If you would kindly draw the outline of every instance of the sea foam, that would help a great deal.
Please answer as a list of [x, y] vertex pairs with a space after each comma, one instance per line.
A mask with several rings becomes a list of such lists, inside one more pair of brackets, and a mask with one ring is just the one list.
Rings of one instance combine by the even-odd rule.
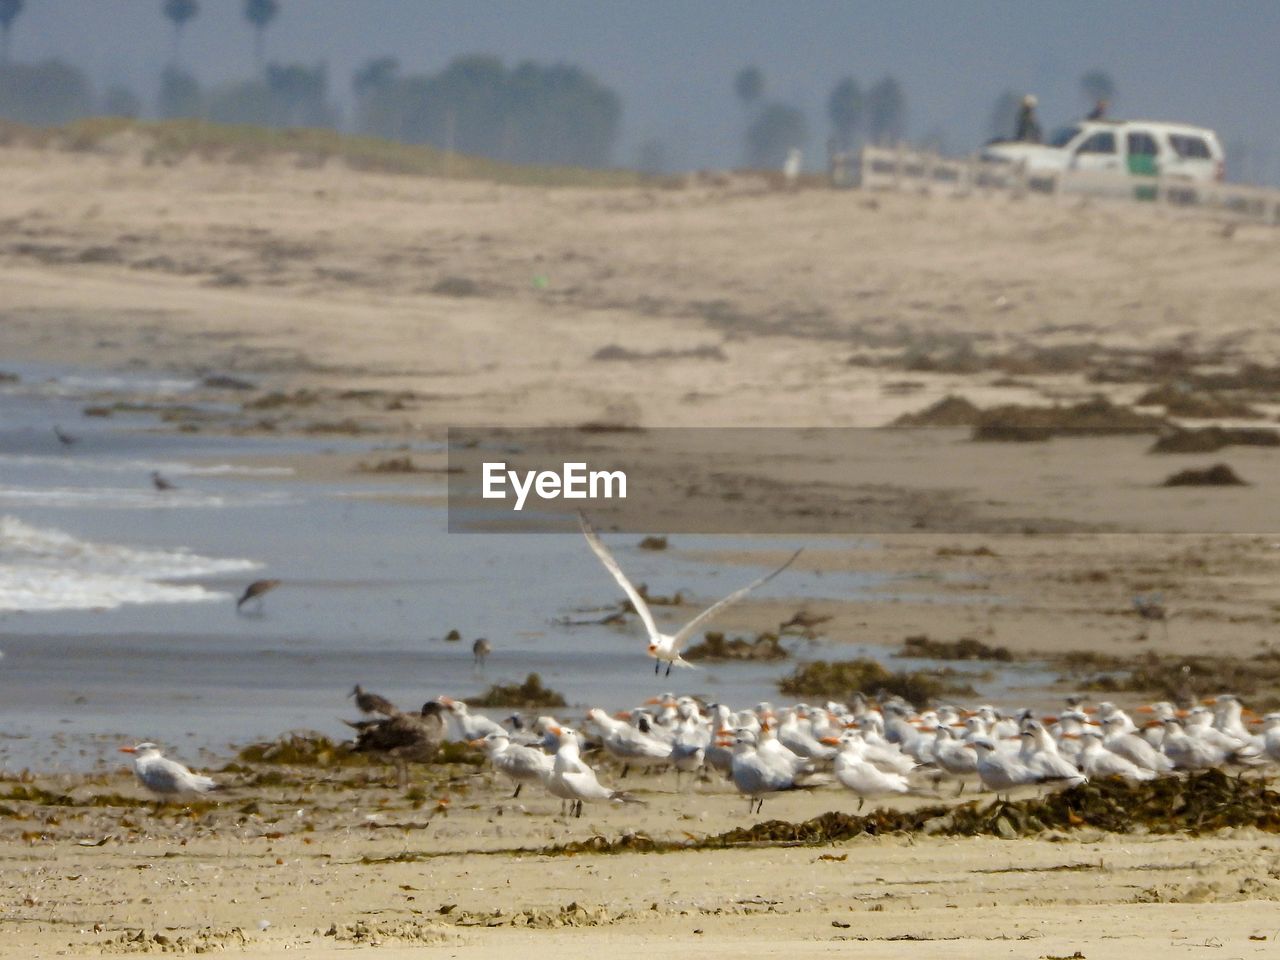
[[0, 516], [0, 611], [41, 611], [91, 609], [112, 609], [125, 604], [182, 603], [224, 600], [229, 595], [194, 584], [176, 584], [169, 581], [250, 571], [261, 565], [249, 559], [220, 559], [200, 556], [186, 549], [155, 549], [86, 541], [56, 529], [33, 526], [10, 516]]

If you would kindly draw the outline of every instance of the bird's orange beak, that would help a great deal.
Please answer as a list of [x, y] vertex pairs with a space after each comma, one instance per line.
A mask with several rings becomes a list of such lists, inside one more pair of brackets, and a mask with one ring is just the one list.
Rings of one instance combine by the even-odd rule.
[[[644, 702], [645, 705], [658, 705], [663, 703], [662, 699], [657, 696], [646, 699]], [[651, 650], [655, 649], [654, 645], [650, 645], [649, 649]]]
[[132, 746], [123, 746], [119, 748], [119, 752], [131, 754], [135, 754], [137, 751], [136, 747]]
[[821, 743], [834, 746], [839, 745], [841, 742], [839, 738], [831, 737], [824, 737], [819, 739]]
[[549, 731], [558, 737], [563, 734], [563, 729], [559, 726], [549, 726], [548, 729]]
[[468, 741], [468, 745], [474, 748], [476, 748], [484, 746], [486, 741], [482, 738], [477, 738]]
[[1096, 708], [1091, 706], [1087, 706], [1081, 711], [1089, 715], [1093, 715], [1097, 712]]
[[1045, 716], [1041, 718], [1041, 722], [1045, 724], [1051, 724], [1059, 722], [1059, 718], [1056, 716]]
[[1136, 708], [1137, 712], [1148, 714], [1154, 714], [1155, 710], [1153, 706], [1149, 705], [1142, 705]]

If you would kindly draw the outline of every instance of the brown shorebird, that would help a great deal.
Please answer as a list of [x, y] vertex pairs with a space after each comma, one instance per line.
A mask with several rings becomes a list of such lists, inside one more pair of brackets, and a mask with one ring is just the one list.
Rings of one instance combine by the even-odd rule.
[[383, 719], [346, 723], [359, 731], [353, 748], [354, 752], [381, 755], [396, 766], [398, 784], [404, 786], [408, 780], [408, 763], [413, 762], [427, 763], [433, 760], [447, 733], [448, 725], [443, 704], [434, 700], [424, 704], [419, 714], [396, 713]]
[[[1166, 639], [1168, 638], [1168, 620], [1173, 615], [1164, 603], [1162, 594], [1156, 593], [1148, 595], [1136, 595], [1131, 599], [1136, 613], [1142, 620], [1149, 622], [1160, 622]], [[1141, 639], [1146, 639], [1146, 627], [1144, 627]]]
[[54, 434], [62, 446], [69, 447], [80, 441], [78, 437], [66, 433], [58, 425], [54, 425], [52, 428]]
[[280, 585], [281, 581], [277, 579], [262, 579], [250, 583], [237, 601], [235, 610], [240, 611], [244, 604], [251, 600], [257, 599], [260, 610], [263, 596]]
[[156, 471], [151, 472], [151, 480], [155, 490], [163, 492], [177, 489], [175, 485]]
[[387, 699], [375, 693], [364, 691], [360, 685], [356, 684], [348, 697], [354, 697], [356, 705], [361, 712], [365, 714], [377, 713], [389, 717], [397, 716], [402, 712]]
[[483, 669], [488, 655], [492, 652], [491, 644], [484, 638], [478, 638], [474, 643], [472, 647], [475, 667], [479, 669]]

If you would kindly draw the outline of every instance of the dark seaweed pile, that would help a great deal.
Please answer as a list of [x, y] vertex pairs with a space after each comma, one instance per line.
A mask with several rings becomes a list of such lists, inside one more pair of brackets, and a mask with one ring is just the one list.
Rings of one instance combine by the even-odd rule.
[[685, 842], [655, 840], [642, 834], [628, 834], [613, 840], [600, 836], [542, 849], [542, 854], [661, 852], [783, 845], [828, 845], [857, 837], [896, 833], [915, 833], [953, 837], [995, 836], [1010, 839], [1086, 827], [1113, 833], [1204, 834], [1224, 828], [1251, 827], [1268, 832], [1280, 832], [1280, 795], [1259, 778], [1235, 777], [1213, 770], [1185, 779], [1169, 777], [1135, 785], [1119, 779], [1097, 781], [1037, 798], [1012, 801], [972, 802], [950, 807], [940, 805], [907, 811], [880, 809], [863, 816], [833, 811], [803, 822], [772, 820]]

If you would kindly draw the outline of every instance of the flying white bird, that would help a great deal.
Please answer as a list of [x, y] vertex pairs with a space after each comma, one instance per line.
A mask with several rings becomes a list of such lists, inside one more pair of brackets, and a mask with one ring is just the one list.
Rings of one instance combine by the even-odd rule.
[[769, 581], [789, 567], [803, 550], [797, 550], [782, 566], [722, 599], [700, 613], [673, 635], [661, 633], [645, 600], [628, 579], [583, 515], [578, 515], [585, 538], [592, 550], [627, 595], [645, 627], [649, 637], [648, 655], [655, 659], [655, 675], [664, 660], [667, 664], [666, 676], [670, 674], [673, 665], [690, 666], [681, 656], [682, 649], [698, 628], [729, 606], [745, 597], [749, 592]]
[[220, 789], [220, 785], [207, 776], [196, 774], [180, 763], [163, 757], [158, 746], [150, 742], [145, 742], [132, 746], [121, 747], [119, 751], [134, 755], [134, 771], [139, 781], [153, 793], [163, 799], [178, 797], [198, 796]]

